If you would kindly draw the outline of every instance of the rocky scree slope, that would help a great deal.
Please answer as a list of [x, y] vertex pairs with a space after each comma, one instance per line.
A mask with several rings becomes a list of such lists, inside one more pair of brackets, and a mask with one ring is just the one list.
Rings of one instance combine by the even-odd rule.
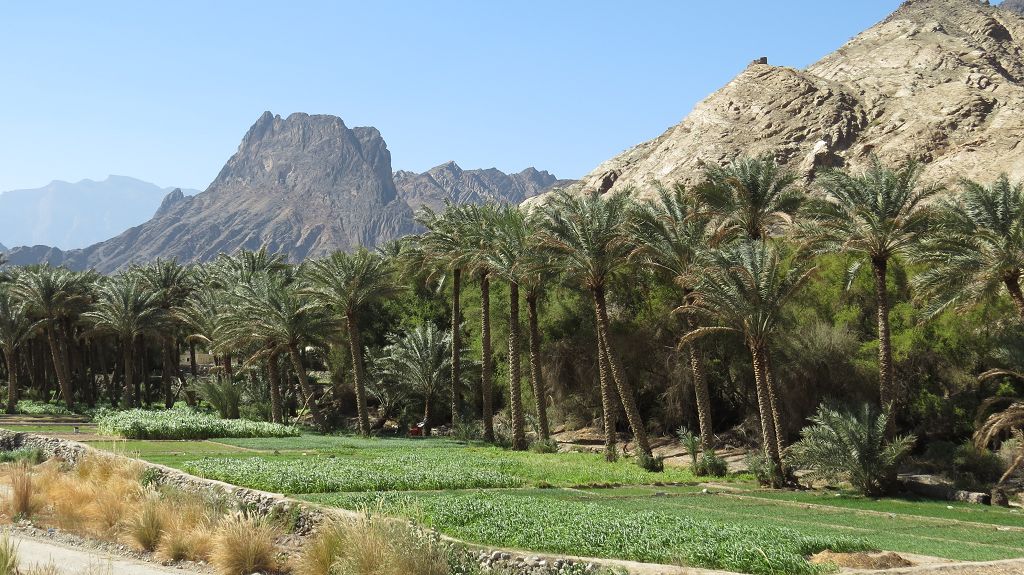
[[925, 177], [953, 186], [961, 177], [988, 180], [1005, 171], [1014, 179], [1024, 179], [1024, 16], [974, 0], [910, 0], [885, 19], [805, 70], [768, 65], [765, 59], [757, 60], [725, 86], [698, 104], [682, 122], [653, 140], [639, 144], [602, 164], [569, 189], [602, 192], [632, 188], [642, 195], [649, 194], [654, 182], [697, 184], [705, 164], [725, 164], [739, 156], [772, 153], [782, 164], [811, 180], [816, 169], [826, 167], [862, 168], [874, 153], [888, 162], [910, 157], [927, 163]]

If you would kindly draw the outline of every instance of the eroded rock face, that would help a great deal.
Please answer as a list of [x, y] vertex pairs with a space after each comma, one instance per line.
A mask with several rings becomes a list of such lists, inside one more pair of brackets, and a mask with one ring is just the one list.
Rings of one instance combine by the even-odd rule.
[[775, 154], [778, 160], [810, 180], [816, 168], [834, 166], [862, 168], [873, 153], [890, 162], [911, 157], [928, 163], [925, 177], [952, 186], [962, 177], [990, 180], [1004, 170], [1014, 179], [1024, 179], [1024, 54], [1024, 17], [976, 0], [910, 0], [882, 22], [855, 37], [843, 47], [804, 70], [770, 66], [756, 60], [734, 80], [696, 106], [683, 121], [655, 139], [639, 145], [600, 165], [571, 189], [603, 192], [633, 187], [640, 195], [648, 194], [653, 182], [696, 184], [705, 163], [725, 164], [740, 155]]
[[436, 210], [442, 209], [446, 200], [456, 203], [519, 203], [557, 187], [565, 187], [571, 184], [572, 180], [560, 180], [548, 172], [531, 167], [514, 174], [506, 174], [496, 169], [463, 170], [454, 162], [448, 162], [421, 174], [405, 171], [396, 172], [394, 178], [399, 194], [414, 211], [424, 205]]
[[283, 119], [266, 111], [248, 131], [237, 150], [207, 190], [191, 198], [172, 191], [151, 220], [116, 237], [81, 250], [62, 251], [42, 246], [14, 249], [10, 257], [12, 264], [47, 262], [79, 269], [94, 268], [104, 273], [160, 257], [175, 257], [184, 262], [209, 260], [223, 252], [266, 247], [296, 261], [362, 245], [373, 246], [412, 231], [412, 211], [398, 196], [392, 177], [391, 157], [383, 138], [375, 128], [348, 128], [339, 117], [295, 114]]

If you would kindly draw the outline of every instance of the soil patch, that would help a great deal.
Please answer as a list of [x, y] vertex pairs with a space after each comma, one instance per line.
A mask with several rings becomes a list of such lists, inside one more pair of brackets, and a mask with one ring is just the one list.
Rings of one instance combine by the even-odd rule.
[[889, 569], [914, 566], [913, 563], [895, 553], [890, 552], [872, 553], [861, 552], [849, 553], [838, 553], [826, 550], [811, 556], [809, 562], [817, 564], [831, 563], [843, 568], [866, 569]]

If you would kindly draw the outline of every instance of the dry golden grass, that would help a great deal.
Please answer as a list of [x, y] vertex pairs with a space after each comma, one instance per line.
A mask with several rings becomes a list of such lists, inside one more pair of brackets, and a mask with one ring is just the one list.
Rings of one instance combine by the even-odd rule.
[[265, 521], [252, 519], [240, 516], [236, 516], [220, 522], [211, 540], [210, 561], [220, 575], [248, 575], [255, 572], [272, 572], [278, 569], [275, 540], [276, 534], [275, 529]]
[[294, 575], [331, 575], [331, 567], [344, 550], [346, 534], [349, 527], [339, 521], [322, 525], [318, 533], [304, 545], [301, 553], [294, 561], [293, 571]]
[[24, 517], [30, 517], [36, 509], [33, 485], [32, 469], [27, 462], [19, 462], [12, 466], [10, 474], [10, 494], [8, 502], [8, 512], [11, 518]]
[[154, 492], [140, 503], [135, 512], [126, 522], [124, 528], [125, 535], [129, 542], [141, 549], [147, 551], [154, 551], [159, 543], [164, 532], [164, 528], [167, 521], [167, 507]]
[[302, 553], [295, 562], [295, 575], [445, 575], [448, 571], [447, 550], [418, 534], [410, 525], [381, 516], [369, 514], [355, 521], [341, 521], [323, 527], [318, 535], [305, 546]]

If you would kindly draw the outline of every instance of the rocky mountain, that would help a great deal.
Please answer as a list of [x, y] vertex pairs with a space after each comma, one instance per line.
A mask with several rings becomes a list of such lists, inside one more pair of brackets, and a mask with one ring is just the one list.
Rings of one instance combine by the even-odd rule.
[[136, 262], [148, 262], [158, 257], [175, 257], [182, 261], [207, 260], [241, 248], [256, 249], [264, 245], [295, 260], [364, 245], [372, 246], [410, 232], [413, 226], [411, 209], [399, 198], [392, 177], [391, 156], [382, 137], [375, 128], [348, 128], [340, 118], [323, 115], [292, 114], [285, 119], [266, 111], [248, 131], [237, 150], [205, 192], [189, 197], [177, 190], [166, 195], [152, 219], [113, 238], [79, 250], [64, 251], [45, 246], [15, 248], [8, 254], [13, 264], [44, 262], [67, 265], [76, 269], [93, 268], [106, 273]]
[[446, 198], [459, 202], [518, 202], [568, 182], [533, 168], [509, 176], [495, 169], [462, 171], [453, 161], [421, 174], [402, 171], [392, 173], [390, 152], [377, 129], [366, 127], [349, 128], [336, 116], [293, 114], [284, 119], [266, 111], [248, 131], [238, 149], [206, 190], [192, 197], [175, 188], [150, 209], [153, 218], [110, 239], [81, 249], [63, 250], [46, 244], [13, 248], [8, 255], [13, 264], [47, 263], [108, 272], [161, 257], [175, 257], [184, 262], [209, 260], [224, 252], [265, 247], [297, 261], [359, 246], [373, 246], [415, 231], [414, 210], [422, 205], [441, 206]]
[[1024, 0], [1003, 0], [999, 5], [999, 7], [1005, 9], [1014, 11], [1018, 13], [1024, 14]]
[[863, 167], [873, 153], [890, 162], [910, 156], [927, 163], [925, 178], [952, 185], [962, 177], [990, 180], [1003, 171], [1019, 181], [1024, 174], [1024, 16], [976, 0], [909, 0], [883, 21], [860, 34], [844, 46], [804, 70], [769, 65], [764, 58], [754, 62], [728, 84], [698, 104], [682, 122], [651, 141], [642, 143], [601, 164], [572, 188], [577, 190], [650, 189], [651, 181], [697, 183], [704, 164], [724, 164], [741, 155], [774, 154], [784, 165], [810, 179], [816, 168], [830, 166]]
[[[27, 245], [46, 244], [66, 249], [84, 247], [113, 236], [127, 228], [144, 222], [153, 216], [163, 197], [174, 188], [161, 188], [153, 184], [125, 176], [110, 176], [101, 182], [87, 179], [74, 183], [55, 181], [41, 188], [14, 190], [0, 193], [0, 241], [10, 245]], [[195, 190], [185, 190], [188, 196], [199, 192]]]
[[454, 162], [448, 162], [420, 174], [400, 170], [393, 175], [399, 194], [413, 210], [425, 205], [437, 210], [442, 208], [446, 200], [456, 203], [519, 203], [557, 187], [565, 187], [572, 184], [573, 180], [560, 180], [548, 172], [531, 167], [514, 174], [506, 174], [494, 168], [473, 170], [463, 170]]
[[9, 249], [1, 243], [0, 244], [0, 253], [3, 253], [7, 251]]

